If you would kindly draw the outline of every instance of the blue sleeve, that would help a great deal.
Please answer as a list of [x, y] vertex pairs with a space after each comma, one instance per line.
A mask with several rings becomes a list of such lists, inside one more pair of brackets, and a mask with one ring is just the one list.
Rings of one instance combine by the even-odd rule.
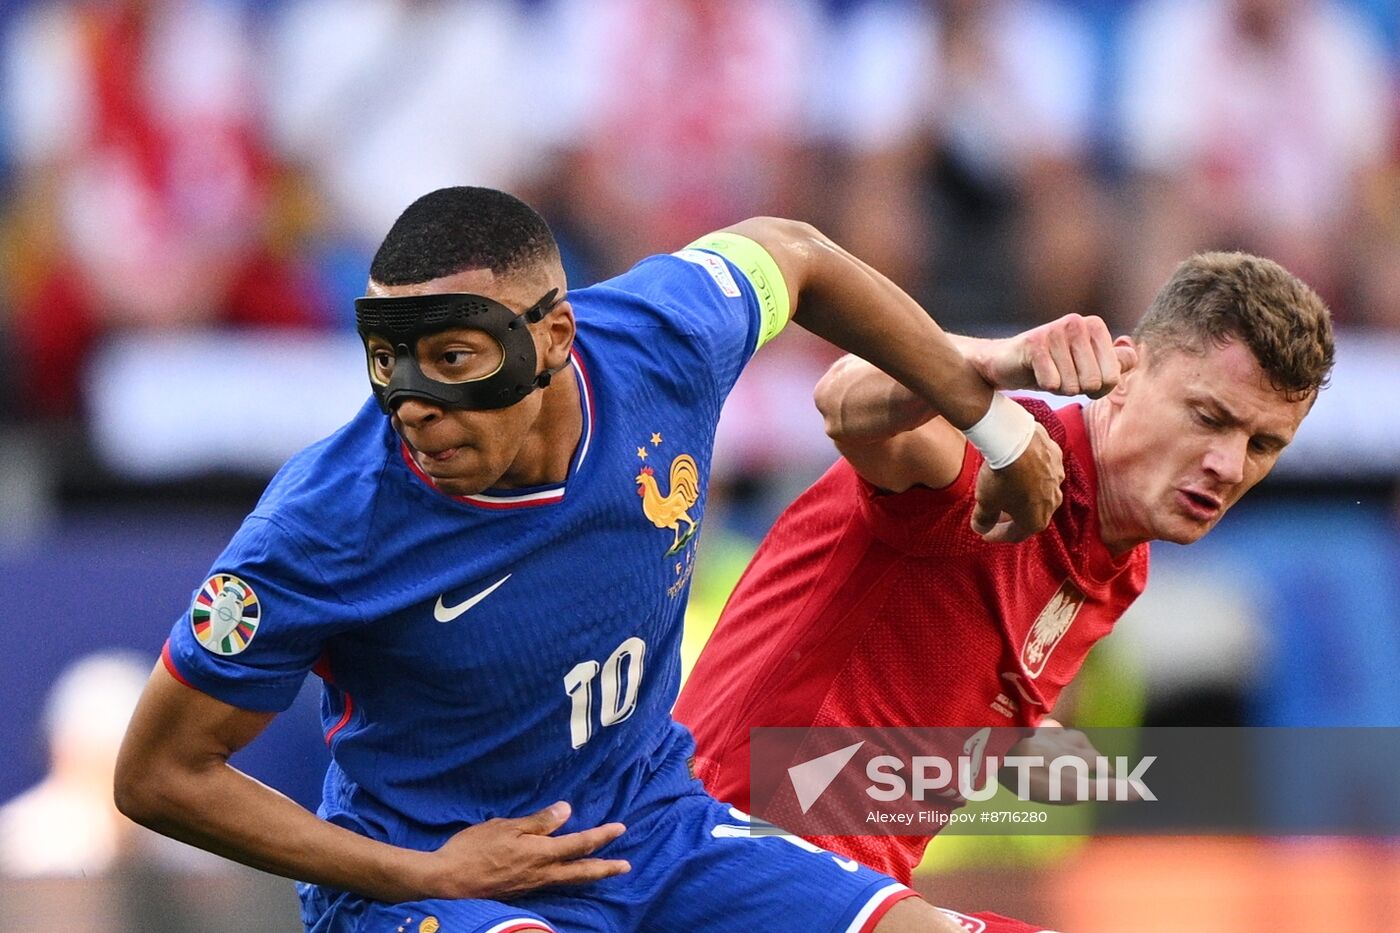
[[243, 709], [271, 712], [284, 711], [291, 703], [305, 677], [321, 655], [327, 638], [359, 624], [358, 615], [324, 582], [296, 537], [267, 517], [250, 515], [212, 567], [208, 578], [194, 594], [189, 608], [174, 626], [163, 653], [165, 663], [177, 679], [224, 702]]
[[706, 394], [711, 396], [718, 410], [758, 345], [761, 325], [760, 304], [753, 285], [731, 262], [713, 252], [692, 248], [674, 254], [654, 256], [642, 261], [627, 272], [603, 284], [641, 299], [665, 330], [676, 337], [674, 349], [666, 348], [681, 372], [691, 374], [705, 383]]

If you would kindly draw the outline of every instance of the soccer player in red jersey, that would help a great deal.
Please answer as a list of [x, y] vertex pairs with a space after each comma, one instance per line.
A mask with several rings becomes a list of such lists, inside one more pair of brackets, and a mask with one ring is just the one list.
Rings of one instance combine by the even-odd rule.
[[[975, 510], [974, 495], [981, 459], [959, 431], [881, 371], [851, 356], [837, 362], [817, 387], [816, 400], [842, 458], [778, 518], [738, 585], [675, 708], [698, 742], [695, 770], [715, 797], [749, 807], [749, 729], [764, 726], [1038, 726], [1098, 642], [1146, 586], [1149, 541], [1195, 542], [1271, 469], [1327, 381], [1334, 353], [1329, 311], [1311, 289], [1272, 261], [1237, 253], [1206, 253], [1181, 263], [1130, 337], [1111, 338], [1102, 320], [1073, 315], [1006, 340], [963, 339], [960, 348], [998, 389], [1034, 388], [1101, 397], [1054, 411], [1039, 401], [1021, 401], [1064, 450], [1063, 504], [1046, 530], [1029, 538]], [[811, 841], [907, 881], [929, 840], [926, 836], [816, 836]], [[1034, 929], [990, 918], [987, 930]]]

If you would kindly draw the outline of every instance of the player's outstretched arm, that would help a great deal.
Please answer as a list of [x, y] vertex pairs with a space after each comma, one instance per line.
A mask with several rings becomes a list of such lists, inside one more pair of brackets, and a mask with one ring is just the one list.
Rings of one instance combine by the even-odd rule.
[[983, 534], [991, 532], [997, 516], [1006, 513], [1018, 533], [1026, 536], [1044, 528], [1060, 502], [1063, 471], [1059, 449], [1024, 410], [999, 398], [949, 337], [915, 301], [884, 276], [834, 243], [808, 224], [772, 218], [752, 218], [728, 229], [760, 243], [775, 261], [788, 288], [792, 320], [890, 374], [977, 444], [997, 475], [979, 486], [973, 528]]
[[969, 361], [993, 387], [1004, 390], [1037, 389], [1066, 396], [1087, 395], [1092, 398], [1103, 397], [1117, 385], [1122, 375], [1136, 365], [1137, 354], [1131, 338], [1113, 338], [1105, 322], [1096, 315], [1070, 314], [1010, 337], [1001, 339], [952, 338]]
[[420, 852], [380, 843], [322, 820], [290, 799], [231, 767], [227, 759], [263, 731], [274, 715], [238, 709], [180, 683], [158, 664], [129, 726], [117, 764], [115, 793], [118, 809], [138, 823], [216, 854], [278, 875], [346, 890], [388, 903], [431, 898], [504, 898], [543, 886], [582, 883], [629, 871], [627, 862], [586, 857], [624, 831], [619, 823], [562, 836], [550, 836], [569, 818], [568, 806], [561, 803], [524, 818], [491, 820], [458, 833], [435, 852]]
[[[940, 488], [956, 479], [963, 459], [964, 437], [922, 398], [865, 360], [849, 356], [834, 363], [817, 386], [814, 396], [828, 432], [842, 453], [869, 482], [894, 492], [919, 484]], [[1102, 319], [1072, 314], [1006, 339], [982, 339], [949, 335], [951, 341], [988, 384], [997, 389], [1035, 388], [1067, 395], [1085, 393], [1096, 396], [1109, 392], [1137, 359], [1130, 340], [1122, 337], [1116, 345]]]

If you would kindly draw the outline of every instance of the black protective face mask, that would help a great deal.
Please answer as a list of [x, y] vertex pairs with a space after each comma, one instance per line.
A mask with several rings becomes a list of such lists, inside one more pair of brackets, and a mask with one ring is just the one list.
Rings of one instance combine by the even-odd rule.
[[[403, 400], [415, 398], [446, 408], [469, 410], [493, 410], [512, 406], [536, 389], [549, 385], [553, 371], [537, 373], [538, 357], [527, 325], [539, 321], [563, 299], [555, 288], [520, 315], [492, 299], [469, 293], [453, 293], [400, 297], [362, 297], [355, 300], [357, 329], [365, 344], [371, 387], [382, 410], [390, 414]], [[444, 382], [425, 375], [418, 362], [418, 345], [421, 338], [454, 328], [470, 328], [486, 333], [502, 348], [501, 362], [492, 373], [462, 382]], [[389, 381], [381, 382], [376, 377], [369, 341], [372, 336], [384, 340], [394, 349], [395, 361]]]

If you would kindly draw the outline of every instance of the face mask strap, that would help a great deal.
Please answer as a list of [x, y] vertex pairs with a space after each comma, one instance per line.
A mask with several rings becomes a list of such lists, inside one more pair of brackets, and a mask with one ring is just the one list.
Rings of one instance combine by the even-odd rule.
[[[531, 324], [539, 322], [564, 300], [565, 295], [561, 295], [556, 287], [547, 293], [534, 305], [527, 309], [517, 318], [517, 322], [523, 321]], [[547, 368], [536, 376], [533, 382], [533, 389], [540, 389], [548, 387], [551, 383], [552, 377], [569, 366], [567, 362], [556, 368]], [[516, 322], [512, 322], [512, 326], [516, 326]]]
[[512, 324], [512, 327], [519, 326], [517, 322], [521, 321], [530, 324], [539, 322], [559, 304], [563, 301], [565, 296], [559, 294], [559, 289], [555, 288], [550, 291], [531, 307], [522, 312]]

